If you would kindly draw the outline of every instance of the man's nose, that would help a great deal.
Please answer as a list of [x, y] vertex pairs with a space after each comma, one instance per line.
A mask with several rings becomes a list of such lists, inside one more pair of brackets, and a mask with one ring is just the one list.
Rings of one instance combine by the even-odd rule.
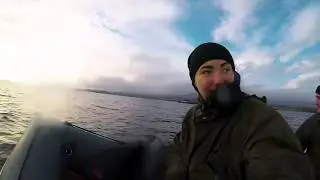
[[214, 88], [215, 88], [220, 85], [223, 84], [223, 78], [220, 72], [216, 72], [212, 73], [212, 74], [210, 78], [211, 87]]

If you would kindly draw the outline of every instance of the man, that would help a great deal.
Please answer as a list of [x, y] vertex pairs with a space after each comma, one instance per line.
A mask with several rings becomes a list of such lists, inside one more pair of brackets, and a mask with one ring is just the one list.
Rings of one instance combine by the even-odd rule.
[[200, 102], [189, 110], [184, 119], [182, 126], [182, 131], [177, 134], [173, 142], [169, 147], [167, 172], [166, 177], [171, 180], [278, 180], [308, 180], [313, 179], [313, 174], [311, 164], [309, 159], [303, 152], [298, 140], [282, 116], [259, 99], [247, 95], [240, 90], [239, 83], [235, 83], [234, 78], [235, 67], [233, 59], [229, 52], [224, 46], [214, 43], [204, 43], [196, 48], [191, 54], [188, 59], [188, 63], [189, 73], [192, 83], [200, 98]]
[[315, 93], [317, 109], [317, 113], [316, 113], [309, 118], [297, 129], [296, 134], [300, 141], [304, 151], [308, 154], [314, 166], [316, 174], [316, 180], [320, 180], [320, 84], [316, 89]]

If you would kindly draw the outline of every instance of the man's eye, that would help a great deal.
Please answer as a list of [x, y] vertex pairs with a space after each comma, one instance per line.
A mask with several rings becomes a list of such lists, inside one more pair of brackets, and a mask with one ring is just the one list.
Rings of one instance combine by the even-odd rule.
[[211, 73], [211, 71], [207, 70], [203, 71], [202, 70], [202, 74], [207, 75]]
[[229, 68], [224, 68], [223, 71], [224, 73], [228, 73], [232, 70]]

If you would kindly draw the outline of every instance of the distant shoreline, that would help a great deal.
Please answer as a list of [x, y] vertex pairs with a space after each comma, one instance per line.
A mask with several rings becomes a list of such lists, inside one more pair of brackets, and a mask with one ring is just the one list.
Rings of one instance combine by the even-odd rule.
[[134, 97], [148, 99], [162, 100], [167, 101], [172, 101], [180, 103], [192, 104], [196, 104], [196, 100], [189, 100], [175, 96], [165, 96], [157, 95], [159, 96], [153, 95], [145, 95], [141, 94], [131, 93], [115, 92], [102, 90], [90, 89], [76, 89], [76, 91], [82, 91], [96, 93], [101, 94], [105, 94], [116, 95], [128, 97]]
[[302, 107], [298, 108], [299, 107], [295, 108], [297, 107], [287, 107], [283, 106], [269, 105], [272, 107], [277, 110], [288, 111], [302, 112], [311, 113], [316, 113], [316, 109], [310, 108], [306, 108]]
[[[91, 93], [105, 94], [116, 95], [128, 97], [134, 97], [148, 99], [162, 100], [166, 101], [170, 101], [187, 104], [197, 104], [196, 99], [187, 99], [176, 96], [165, 96], [157, 95], [159, 96], [153, 95], [146, 95], [131, 93], [115, 92], [102, 90], [90, 89], [75, 89], [76, 91], [93, 92]], [[315, 108], [303, 107], [292, 107], [280, 105], [273, 105], [271, 104], [270, 106], [277, 110], [290, 111], [302, 112], [315, 113], [316, 111], [316, 109]]]

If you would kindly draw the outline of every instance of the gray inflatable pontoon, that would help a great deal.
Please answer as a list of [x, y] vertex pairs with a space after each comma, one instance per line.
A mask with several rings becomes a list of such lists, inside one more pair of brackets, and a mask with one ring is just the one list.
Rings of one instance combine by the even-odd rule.
[[74, 179], [80, 180], [119, 179], [162, 179], [163, 169], [163, 149], [160, 143], [154, 140], [146, 143], [125, 143], [101, 136], [73, 125], [71, 123], [54, 120], [45, 120], [37, 118], [30, 126], [5, 162], [0, 174], [0, 180], [51, 180]]

